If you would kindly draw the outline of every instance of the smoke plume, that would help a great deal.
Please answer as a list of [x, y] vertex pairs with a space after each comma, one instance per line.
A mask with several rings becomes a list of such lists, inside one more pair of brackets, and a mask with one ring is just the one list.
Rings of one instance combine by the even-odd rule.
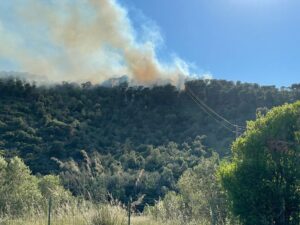
[[127, 75], [138, 84], [149, 85], [169, 82], [179, 86], [189, 74], [189, 65], [178, 58], [168, 63], [159, 62], [157, 55], [157, 42], [151, 38], [151, 29], [147, 38], [140, 42], [139, 35], [132, 25], [125, 8], [121, 6], [114, 0], [50, 0], [46, 1], [30, 0], [12, 0], [9, 12], [14, 21], [13, 26], [7, 22], [8, 18], [0, 17], [0, 58], [10, 61], [19, 70], [35, 74], [42, 79], [56, 82], [65, 81], [83, 82], [85, 81], [100, 82], [115, 76]]

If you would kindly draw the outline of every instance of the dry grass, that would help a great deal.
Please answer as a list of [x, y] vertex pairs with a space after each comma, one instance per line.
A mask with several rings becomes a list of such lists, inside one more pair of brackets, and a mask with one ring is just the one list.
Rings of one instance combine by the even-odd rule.
[[[127, 225], [128, 219], [126, 210], [122, 206], [118, 205], [105, 205], [97, 206], [90, 204], [86, 203], [82, 203], [78, 205], [68, 205], [52, 213], [51, 225]], [[0, 218], [0, 225], [47, 225], [47, 213], [43, 212], [35, 212], [21, 218]], [[131, 225], [184, 225], [178, 221], [157, 221], [150, 216], [142, 215], [133, 215], [131, 221]]]
[[[97, 207], [89, 205], [84, 206], [64, 208], [52, 215], [51, 224], [54, 225], [127, 225], [127, 212], [120, 206], [114, 206], [108, 205]], [[43, 213], [36, 213], [33, 215], [15, 219], [4, 218], [0, 219], [0, 225], [47, 225], [47, 214]], [[163, 224], [153, 221], [150, 217], [135, 215], [137, 216], [132, 216], [132, 225], [159, 225]]]
[[153, 220], [152, 218], [144, 216], [136, 216], [132, 218], [132, 225], [161, 225], [164, 223], [160, 223], [158, 222]]
[[[62, 207], [58, 209], [53, 211], [51, 218], [51, 224], [56, 225], [92, 225], [91, 221], [97, 212], [97, 208], [91, 204], [84, 202], [81, 203], [75, 202], [73, 204], [69, 204]], [[47, 225], [48, 217], [46, 212], [40, 211], [34, 212], [28, 212], [28, 215], [24, 216], [20, 218], [13, 218], [9, 217], [5, 218], [0, 218], [0, 224], [3, 225]]]

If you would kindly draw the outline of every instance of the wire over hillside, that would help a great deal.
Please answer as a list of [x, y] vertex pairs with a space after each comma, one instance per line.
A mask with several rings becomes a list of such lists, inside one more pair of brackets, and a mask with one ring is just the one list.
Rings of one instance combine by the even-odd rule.
[[211, 108], [200, 99], [188, 86], [187, 84], [185, 87], [186, 92], [191, 99], [201, 108], [203, 112], [204, 112], [219, 124], [223, 127], [230, 132], [235, 133], [237, 138], [244, 130], [245, 132], [246, 128], [242, 126], [237, 125], [232, 123], [221, 115]]

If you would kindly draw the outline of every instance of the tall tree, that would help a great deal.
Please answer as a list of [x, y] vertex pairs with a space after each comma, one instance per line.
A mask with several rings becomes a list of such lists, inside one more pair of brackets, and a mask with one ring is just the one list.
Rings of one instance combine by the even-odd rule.
[[232, 204], [233, 213], [240, 218], [242, 224], [249, 225], [266, 225], [270, 224], [281, 225], [299, 225], [300, 221], [300, 120], [300, 102], [283, 106], [272, 109], [266, 116], [262, 116], [256, 120], [248, 123], [247, 130], [244, 135], [234, 142], [232, 148], [233, 158], [231, 163], [225, 164], [220, 168], [220, 175], [222, 183], [227, 192]]

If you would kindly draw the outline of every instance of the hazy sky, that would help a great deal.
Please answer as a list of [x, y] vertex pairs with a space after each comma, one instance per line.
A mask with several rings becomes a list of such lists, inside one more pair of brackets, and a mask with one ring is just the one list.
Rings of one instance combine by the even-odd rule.
[[130, 15], [135, 21], [139, 19], [137, 11], [139, 11], [152, 20], [158, 25], [165, 40], [165, 46], [162, 50], [176, 53], [182, 58], [197, 65], [199, 70], [209, 72], [216, 78], [254, 82], [263, 84], [288, 85], [295, 82], [300, 82], [300, 0], [294, 0], [148, 0], [120, 0], [120, 2], [129, 8]]
[[45, 1], [33, 0], [12, 0], [10, 1], [0, 1], [0, 70], [16, 70], [49, 75], [51, 79], [82, 80], [91, 78], [100, 81], [110, 76], [116, 76], [131, 72], [133, 77], [138, 79], [143, 83], [153, 83], [155, 79], [173, 79], [175, 83], [182, 78], [178, 74], [192, 74], [196, 75], [211, 74], [214, 78], [274, 85], [285, 86], [300, 82], [300, 0], [294, 0], [49, 0]]

